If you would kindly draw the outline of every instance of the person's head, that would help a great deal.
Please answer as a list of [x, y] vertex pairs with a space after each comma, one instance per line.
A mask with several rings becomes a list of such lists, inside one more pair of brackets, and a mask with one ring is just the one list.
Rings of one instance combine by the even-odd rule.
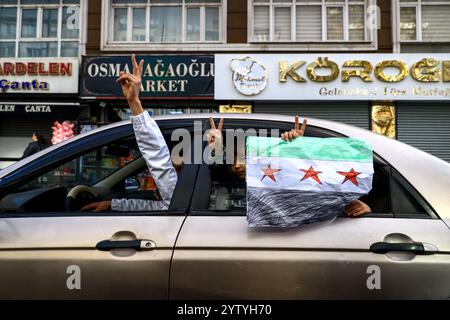
[[246, 148], [242, 145], [243, 146], [236, 146], [235, 150], [234, 151], [234, 159], [233, 163], [228, 165], [229, 170], [237, 177], [240, 179], [245, 180], [246, 174], [245, 150], [245, 149]]
[[38, 141], [44, 143], [45, 141], [42, 135], [38, 133], [34, 132], [32, 135], [32, 140], [34, 141]]

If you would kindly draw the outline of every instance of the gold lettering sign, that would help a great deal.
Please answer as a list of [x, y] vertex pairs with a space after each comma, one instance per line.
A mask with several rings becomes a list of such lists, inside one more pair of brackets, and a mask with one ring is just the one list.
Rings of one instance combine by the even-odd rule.
[[287, 61], [280, 61], [279, 64], [279, 82], [286, 82], [287, 80], [287, 75], [289, 75], [294, 81], [299, 82], [306, 82], [306, 79], [305, 79], [299, 75], [296, 71], [299, 67], [305, 64], [305, 61], [303, 61], [297, 60], [299, 61], [294, 61], [294, 63], [290, 66], [289, 66]]
[[220, 105], [219, 108], [219, 112], [222, 113], [252, 113], [252, 105], [250, 104], [248, 105]]
[[[406, 78], [409, 74], [407, 65], [404, 62], [396, 60], [387, 60], [381, 62], [376, 65], [374, 72], [377, 79], [384, 82], [399, 82]], [[393, 76], [389, 76], [384, 74], [383, 69], [388, 68], [391, 67], [398, 68], [399, 72], [397, 75]]]
[[371, 73], [373, 68], [370, 62], [362, 60], [349, 60], [344, 62], [343, 67], [354, 67], [363, 68], [363, 70], [343, 70], [342, 73], [342, 81], [344, 82], [348, 82], [351, 76], [352, 77], [359, 77], [362, 81], [367, 82], [372, 82], [373, 80], [370, 76], [369, 74]]
[[417, 81], [422, 82], [439, 82], [441, 77], [441, 70], [437, 66], [439, 62], [437, 60], [430, 58], [425, 58], [420, 61], [413, 64], [410, 70], [411, 77]]
[[383, 103], [375, 103], [372, 105], [371, 120], [371, 130], [376, 133], [387, 136], [387, 137], [395, 139], [396, 137], [396, 128], [395, 107], [393, 103], [385, 102]]
[[443, 69], [443, 81], [446, 82], [450, 82], [450, 61], [443, 61], [442, 65]]
[[[315, 62], [311, 63], [307, 66], [307, 74], [310, 80], [317, 82], [329, 82], [334, 80], [338, 77], [339, 73], [339, 69], [338, 65], [334, 62], [328, 60], [328, 57], [319, 57]], [[324, 76], [317, 75], [315, 69], [317, 68], [327, 68], [331, 70], [331, 74]]]
[[[300, 68], [308, 62], [301, 60], [296, 60], [291, 63], [285, 60], [279, 61], [279, 82], [287, 82], [289, 77], [296, 82], [300, 83], [304, 83], [310, 80], [316, 82], [331, 82], [337, 79], [340, 73], [342, 82], [349, 82], [352, 77], [360, 78], [365, 83], [373, 82], [374, 80], [372, 73], [373, 72], [377, 80], [389, 83], [395, 83], [403, 80], [410, 75], [416, 81], [425, 83], [434, 82], [450, 82], [450, 60], [444, 61], [439, 61], [433, 58], [425, 58], [412, 64], [410, 67], [403, 61], [399, 60], [390, 60], [380, 61], [373, 69], [373, 64], [366, 60], [348, 60], [342, 63], [342, 70], [340, 70], [338, 65], [327, 57], [318, 57], [316, 61], [307, 64], [306, 70], [307, 78], [303, 78], [300, 74]], [[385, 69], [397, 69], [397, 72], [390, 73]], [[318, 70], [316, 69], [329, 69], [328, 71]]]

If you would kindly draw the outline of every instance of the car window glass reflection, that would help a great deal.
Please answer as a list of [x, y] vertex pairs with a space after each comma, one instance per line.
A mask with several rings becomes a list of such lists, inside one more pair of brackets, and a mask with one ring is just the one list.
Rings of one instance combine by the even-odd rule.
[[88, 185], [92, 185], [102, 180], [140, 156], [140, 152], [136, 145], [118, 144], [112, 144], [92, 151], [68, 162], [40, 176], [21, 188], [21, 190], [38, 188], [61, 187], [72, 187], [79, 184]]
[[[414, 214], [427, 215], [427, 211], [417, 200], [418, 195], [414, 193], [407, 187], [408, 183], [394, 170], [392, 174], [389, 166], [374, 160], [374, 173], [372, 189], [367, 196], [362, 196], [360, 200], [368, 204], [371, 209], [373, 214]], [[245, 177], [240, 176], [238, 171], [235, 165], [219, 164], [209, 165], [211, 182], [208, 206], [208, 211], [240, 212], [245, 216], [246, 206], [246, 184]], [[304, 136], [312, 136], [307, 132]], [[317, 135], [313, 132], [313, 136]]]

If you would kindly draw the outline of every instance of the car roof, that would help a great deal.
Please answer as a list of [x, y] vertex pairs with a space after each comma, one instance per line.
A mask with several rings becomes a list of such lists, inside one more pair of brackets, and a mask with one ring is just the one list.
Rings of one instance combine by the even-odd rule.
[[[337, 132], [346, 136], [364, 140], [369, 143], [377, 154], [389, 163], [406, 178], [437, 212], [441, 218], [450, 219], [450, 199], [448, 195], [450, 190], [450, 164], [445, 161], [397, 140], [373, 133], [368, 130], [337, 122], [307, 117], [308, 125], [318, 127]], [[223, 117], [227, 119], [242, 119], [290, 123], [294, 124], [294, 117], [290, 116], [271, 114], [234, 114], [228, 113], [224, 114], [212, 113], [195, 113], [191, 114], [163, 115], [152, 117], [157, 121], [162, 120], [185, 119], [195, 119], [204, 120], [210, 117], [216, 118]], [[50, 147], [0, 171], [0, 178], [14, 171], [21, 166], [48, 152], [79, 139], [106, 130], [130, 124], [130, 119], [103, 126]], [[300, 121], [304, 120], [300, 116]]]

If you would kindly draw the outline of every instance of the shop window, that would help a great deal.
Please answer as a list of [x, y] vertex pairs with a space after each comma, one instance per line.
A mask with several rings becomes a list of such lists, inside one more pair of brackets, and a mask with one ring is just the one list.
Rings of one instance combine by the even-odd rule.
[[107, 18], [114, 20], [109, 24], [111, 29], [110, 32], [109, 42], [114, 43], [178, 43], [221, 42], [222, 16], [221, 18], [223, 6], [222, 0], [134, 0], [130, 1], [118, 0], [110, 0], [112, 13], [111, 11]]
[[450, 1], [448, 0], [443, 1], [423, 0], [399, 0], [399, 27], [400, 41], [404, 42], [419, 41], [441, 41], [446, 42], [450, 41], [450, 21], [448, 17], [450, 14]]
[[84, 0], [2, 0], [0, 3], [0, 57], [79, 57], [80, 35], [80, 23], [81, 17], [80, 10]]
[[334, 41], [367, 41], [366, 37], [365, 14], [367, 5], [367, 1], [361, 0], [314, 0], [310, 1], [302, 0], [253, 0], [252, 10], [253, 42], [311, 42]]

